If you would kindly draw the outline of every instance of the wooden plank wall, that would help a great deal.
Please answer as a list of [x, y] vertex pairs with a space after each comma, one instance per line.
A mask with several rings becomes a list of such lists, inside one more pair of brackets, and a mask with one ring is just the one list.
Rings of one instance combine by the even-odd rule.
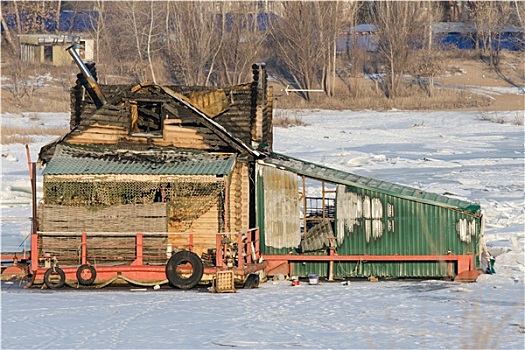
[[120, 140], [128, 135], [128, 130], [125, 128], [116, 126], [108, 125], [100, 125], [97, 121], [93, 126], [85, 129], [80, 133], [76, 133], [71, 135], [68, 140], [69, 142], [77, 144], [116, 144]]
[[160, 146], [174, 146], [180, 148], [216, 151], [229, 151], [230, 149], [227, 143], [209, 129], [200, 123], [200, 118], [193, 112], [185, 107], [181, 106], [174, 102], [170, 102], [164, 106], [169, 116], [164, 122], [162, 139], [152, 139], [153, 143]]
[[[271, 92], [267, 93], [266, 72], [264, 68], [261, 73], [263, 80], [256, 82], [223, 88], [229, 103], [228, 110], [213, 118], [220, 124], [248, 145], [252, 140], [271, 146], [272, 142], [271, 104], [272, 100]], [[75, 142], [86, 143], [110, 144], [123, 139], [129, 142], [144, 144], [148, 143], [148, 138], [127, 136], [131, 123], [131, 113], [127, 104], [121, 104], [117, 106], [107, 105], [96, 111], [88, 94], [81, 88], [77, 86], [71, 89], [71, 127], [78, 125], [83, 129], [84, 136], [75, 138]], [[200, 124], [197, 116], [186, 108], [173, 101], [167, 103], [166, 111], [170, 116], [171, 120], [164, 124], [164, 134], [162, 138], [152, 137], [150, 141], [160, 146], [173, 146], [192, 149], [224, 151], [227, 146], [219, 137]], [[150, 97], [167, 98], [160, 92], [155, 95], [155, 87], [147, 88], [151, 90], [151, 94], [144, 93], [136, 94], [130, 92], [132, 86], [122, 85], [100, 85], [101, 91], [110, 100], [129, 99]], [[211, 90], [205, 87], [167, 86], [173, 90], [186, 95]], [[110, 125], [118, 128], [105, 131], [98, 129], [86, 130], [96, 123], [100, 127], [105, 128]]]
[[245, 230], [249, 228], [250, 192], [249, 164], [244, 162], [237, 162], [231, 177], [229, 209], [230, 213], [230, 230], [233, 231]]
[[[223, 88], [227, 97], [229, 102], [229, 106], [227, 110], [212, 119], [226, 128], [230, 132], [234, 134], [238, 138], [244, 142], [249, 144], [251, 140], [251, 116], [252, 102], [251, 83], [232, 86]], [[187, 95], [193, 92], [209, 90], [209, 87], [169, 86], [168, 87], [177, 92]]]
[[41, 204], [38, 209], [39, 226], [38, 231], [59, 232], [167, 232], [167, 218], [166, 203], [154, 203], [150, 204], [138, 204], [122, 205], [100, 208], [96, 210], [81, 206], [74, 206], [52, 205]]
[[262, 142], [268, 146], [268, 150], [271, 151], [273, 150], [273, 87], [269, 86], [267, 92], [267, 101], [266, 118], [264, 119], [265, 123], [263, 125], [264, 135]]
[[182, 232], [191, 232], [194, 236], [194, 252], [200, 255], [202, 252], [207, 252], [209, 248], [214, 249], [216, 246], [216, 235], [219, 231], [219, 213], [218, 206], [214, 205], [205, 213], [191, 223], [183, 223], [174, 221], [170, 221], [168, 229], [170, 233], [175, 233], [169, 235], [169, 243], [172, 244], [173, 248], [182, 249], [189, 249], [189, 234], [178, 234]]

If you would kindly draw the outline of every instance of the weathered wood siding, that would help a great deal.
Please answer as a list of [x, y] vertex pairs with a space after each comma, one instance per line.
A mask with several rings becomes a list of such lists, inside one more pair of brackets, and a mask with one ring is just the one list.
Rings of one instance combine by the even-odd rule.
[[253, 65], [253, 74], [254, 78], [251, 87], [252, 98], [251, 115], [251, 140], [263, 145], [271, 151], [273, 142], [273, 125], [272, 121], [273, 105], [273, 91], [271, 87], [267, 87], [267, 73], [264, 65]]
[[[104, 232], [126, 233], [141, 232], [145, 233], [158, 232], [166, 232], [163, 251], [167, 250], [168, 233], [190, 232], [194, 234], [194, 250], [200, 254], [216, 247], [216, 233], [225, 231], [224, 225], [222, 192], [220, 184], [224, 180], [211, 175], [152, 175], [112, 174], [110, 175], [46, 175], [44, 182], [44, 187], [51, 184], [77, 183], [81, 182], [101, 184], [101, 191], [106, 188], [103, 184], [136, 184], [140, 189], [140, 183], [149, 184], [161, 184], [170, 183], [173, 189], [180, 188], [171, 194], [171, 199], [166, 196], [166, 202], [158, 202], [143, 204], [112, 205], [105, 207], [95, 207], [87, 205], [82, 201], [75, 206], [71, 205], [57, 205], [44, 204], [40, 205], [38, 214], [39, 220], [39, 231], [48, 232]], [[184, 186], [174, 187], [178, 182], [183, 185], [187, 182], [192, 183], [196, 181], [203, 184], [216, 184], [218, 192], [198, 197], [200, 193], [186, 192]], [[169, 235], [169, 242], [175, 249], [188, 249], [189, 240], [187, 235]], [[55, 244], [48, 240], [43, 243]]]
[[154, 203], [150, 204], [136, 204], [97, 208], [78, 206], [49, 205], [41, 204], [38, 211], [39, 223], [39, 231], [58, 232], [167, 232], [166, 203]]
[[219, 210], [217, 205], [213, 205], [209, 210], [191, 223], [187, 224], [183, 222], [170, 220], [168, 231], [175, 234], [169, 235], [169, 243], [171, 243], [174, 248], [181, 249], [189, 249], [189, 234], [179, 234], [183, 232], [192, 233], [193, 235], [193, 251], [200, 255], [200, 254], [204, 252], [208, 253], [208, 249], [215, 249], [216, 245], [216, 235], [219, 231]]
[[[179, 148], [218, 151], [229, 150], [227, 143], [213, 132], [201, 124], [197, 115], [168, 96], [157, 87], [145, 85], [143, 89], [135, 89], [130, 85], [100, 85], [101, 90], [108, 100], [108, 104], [97, 111], [90, 97], [80, 85], [71, 88], [71, 129], [78, 127], [70, 137], [72, 142], [83, 144], [95, 143], [105, 145], [119, 143], [153, 144], [161, 147], [174, 146]], [[267, 74], [264, 66], [254, 65], [254, 82], [220, 89], [220, 93], [208, 87], [165, 86], [172, 90], [194, 100], [194, 105], [210, 116], [210, 114], [220, 113], [211, 117], [237, 138], [250, 145], [252, 141], [263, 144], [271, 150], [273, 142], [272, 125], [272, 114], [273, 94], [271, 88], [267, 88]], [[162, 104], [166, 116], [160, 137], [148, 137], [134, 136], [131, 127], [133, 102], [150, 98]], [[213, 101], [208, 99], [214, 97]]]
[[244, 230], [249, 228], [250, 202], [250, 168], [248, 163], [238, 162], [235, 167], [231, 177], [230, 188], [229, 213], [230, 211], [230, 230], [235, 231]]

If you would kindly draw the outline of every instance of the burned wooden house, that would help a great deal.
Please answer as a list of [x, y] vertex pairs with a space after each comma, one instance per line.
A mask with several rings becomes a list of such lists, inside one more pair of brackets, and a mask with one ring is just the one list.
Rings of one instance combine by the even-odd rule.
[[[169, 282], [181, 288], [191, 288], [201, 281], [211, 280], [217, 271], [232, 271], [242, 282], [254, 272], [263, 270], [270, 275], [280, 273], [305, 277], [312, 273], [331, 279], [335, 277], [454, 277], [462, 274], [470, 278], [481, 265], [483, 218], [479, 205], [343, 172], [272, 152], [272, 89], [268, 86], [264, 64], [254, 64], [252, 82], [218, 89], [183, 86], [162, 86], [150, 83], [128, 86], [94, 84], [86, 71], [71, 92], [71, 129], [68, 134], [42, 148], [39, 155], [40, 165], [44, 166], [44, 197], [38, 208], [38, 224], [33, 235], [32, 270], [50, 286], [62, 285], [65, 280], [76, 279], [83, 285], [112, 280], [116, 275], [141, 284]], [[319, 187], [321, 195], [312, 196], [306, 188]], [[57, 283], [50, 276], [61, 267]]]

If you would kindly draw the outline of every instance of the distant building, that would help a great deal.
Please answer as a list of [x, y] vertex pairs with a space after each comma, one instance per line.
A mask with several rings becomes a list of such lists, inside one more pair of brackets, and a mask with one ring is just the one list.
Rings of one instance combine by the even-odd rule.
[[359, 49], [371, 52], [377, 51], [378, 42], [377, 27], [373, 24], [360, 24], [354, 27], [346, 28], [339, 34], [337, 40], [337, 53], [343, 53], [353, 49]]
[[[483, 43], [482, 38], [477, 36], [478, 30], [474, 24], [459, 22], [438, 22], [432, 24], [432, 32], [434, 37], [434, 41], [445, 48], [452, 47], [459, 49], [471, 50], [476, 48], [476, 37], [480, 47]], [[521, 51], [525, 49], [524, 33], [522, 29], [516, 26], [506, 25], [493, 34], [492, 46], [496, 49], [514, 51]]]
[[94, 39], [81, 38], [75, 35], [32, 34], [19, 35], [21, 60], [25, 62], [36, 63], [44, 63], [51, 64], [55, 66], [60, 66], [68, 64], [72, 62], [71, 56], [64, 50], [68, 47], [75, 43], [79, 43], [79, 55], [86, 61], [92, 61], [94, 58]]
[[[443, 48], [455, 48], [465, 50], [472, 50], [476, 48], [476, 37], [478, 41], [478, 46], [482, 45], [482, 38], [477, 36], [478, 29], [473, 24], [461, 22], [437, 22], [431, 24], [432, 34], [432, 40]], [[356, 49], [372, 52], [377, 51], [379, 42], [378, 29], [375, 24], [360, 24], [354, 27], [347, 27], [338, 35], [337, 42], [337, 52], [340, 54]], [[525, 36], [523, 30], [517, 26], [506, 25], [501, 28], [499, 32], [493, 33], [492, 45], [500, 50], [519, 51], [525, 50]]]

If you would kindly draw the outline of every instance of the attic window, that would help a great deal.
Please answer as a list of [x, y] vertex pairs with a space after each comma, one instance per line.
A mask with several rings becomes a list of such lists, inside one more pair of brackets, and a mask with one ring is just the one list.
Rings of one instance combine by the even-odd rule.
[[163, 106], [161, 102], [143, 101], [134, 101], [130, 103], [131, 109], [131, 135], [136, 136], [162, 137], [162, 128], [165, 114]]

